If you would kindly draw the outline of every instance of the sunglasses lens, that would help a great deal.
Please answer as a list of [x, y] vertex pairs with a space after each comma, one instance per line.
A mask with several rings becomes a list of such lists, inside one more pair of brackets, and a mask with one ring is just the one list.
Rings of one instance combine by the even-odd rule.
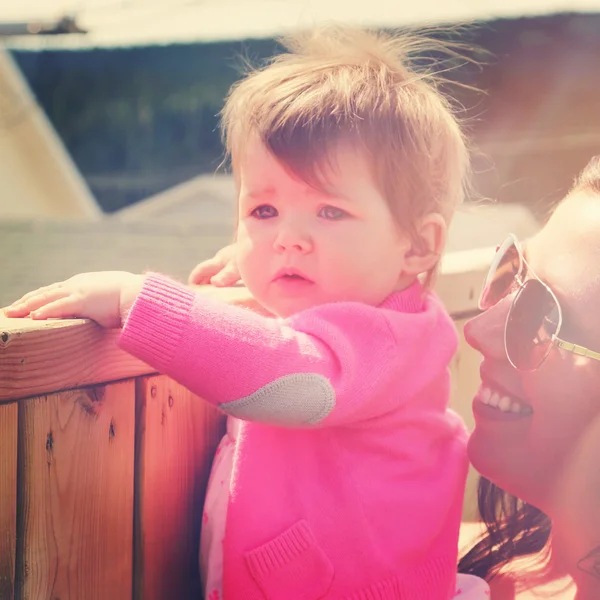
[[509, 359], [517, 369], [526, 371], [535, 369], [541, 365], [549, 353], [552, 343], [552, 338], [557, 332], [559, 325], [559, 307], [554, 297], [542, 283], [535, 279], [529, 279], [523, 286], [516, 295], [506, 323], [506, 350]]
[[485, 310], [494, 305], [511, 291], [514, 285], [516, 275], [518, 274], [521, 262], [519, 252], [512, 238], [508, 238], [498, 250], [491, 265], [480, 296], [479, 305], [480, 309]]

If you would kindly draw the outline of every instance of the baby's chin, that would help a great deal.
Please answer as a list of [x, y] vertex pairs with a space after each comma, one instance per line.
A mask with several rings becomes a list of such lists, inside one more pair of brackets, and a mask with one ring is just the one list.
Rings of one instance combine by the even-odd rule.
[[253, 295], [257, 302], [271, 314], [276, 317], [286, 319], [304, 310], [306, 310], [322, 304], [322, 302], [312, 302], [306, 298], [261, 298], [261, 296], [253, 294]]
[[305, 304], [294, 301], [295, 302], [267, 302], [263, 303], [259, 301], [259, 303], [263, 306], [273, 315], [279, 318], [288, 318], [302, 311], [313, 307], [316, 304]]
[[253, 293], [249, 285], [248, 288], [255, 300], [271, 314], [279, 318], [288, 318], [302, 311], [328, 304], [340, 302], [356, 302], [373, 306], [377, 306], [385, 299], [375, 298], [354, 297], [350, 294], [345, 294], [333, 295], [326, 297], [311, 294], [294, 296], [284, 296], [255, 293]]

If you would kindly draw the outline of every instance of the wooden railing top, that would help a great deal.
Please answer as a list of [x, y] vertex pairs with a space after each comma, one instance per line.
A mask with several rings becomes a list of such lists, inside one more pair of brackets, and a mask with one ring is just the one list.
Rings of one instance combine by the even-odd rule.
[[[104, 330], [91, 321], [83, 319], [40, 321], [33, 321], [29, 319], [9, 319], [0, 310], [0, 403], [52, 392], [123, 379], [154, 372], [150, 367], [117, 347], [118, 330]], [[454, 318], [476, 313], [479, 288], [486, 273], [493, 250], [488, 248], [447, 254], [444, 260], [436, 289]], [[201, 292], [233, 304], [258, 310], [257, 305], [244, 287], [220, 288], [201, 286]]]

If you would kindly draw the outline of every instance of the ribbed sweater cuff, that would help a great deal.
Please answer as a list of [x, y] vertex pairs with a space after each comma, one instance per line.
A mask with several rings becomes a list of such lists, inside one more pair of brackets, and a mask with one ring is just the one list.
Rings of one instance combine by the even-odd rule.
[[125, 321], [119, 342], [121, 348], [160, 371], [166, 370], [171, 363], [181, 337], [184, 325], [187, 321], [196, 296], [192, 290], [159, 274], [151, 273], [146, 277], [141, 291], [137, 297]]

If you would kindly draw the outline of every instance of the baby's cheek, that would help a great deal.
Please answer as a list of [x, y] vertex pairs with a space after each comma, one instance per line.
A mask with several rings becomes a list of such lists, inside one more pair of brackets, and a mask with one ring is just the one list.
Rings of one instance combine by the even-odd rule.
[[253, 251], [251, 240], [246, 237], [237, 237], [235, 248], [235, 256], [236, 262], [240, 271], [244, 270], [248, 270], [250, 264], [254, 258], [256, 251]]
[[251, 248], [241, 248], [237, 253], [236, 258], [238, 269], [242, 278], [246, 283], [246, 285], [258, 275], [259, 267], [261, 261], [259, 259], [256, 252], [252, 252]]
[[244, 284], [252, 295], [260, 302], [263, 298], [267, 284], [269, 273], [267, 261], [256, 252], [240, 251], [237, 258], [237, 264], [241, 279]]

